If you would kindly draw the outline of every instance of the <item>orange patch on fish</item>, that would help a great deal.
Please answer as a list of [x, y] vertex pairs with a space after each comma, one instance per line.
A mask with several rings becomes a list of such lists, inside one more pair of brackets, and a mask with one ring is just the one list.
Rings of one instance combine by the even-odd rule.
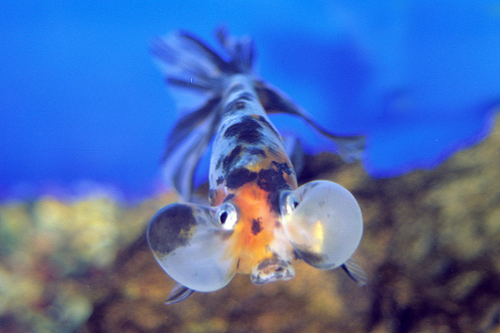
[[270, 207], [266, 203], [268, 192], [261, 189], [255, 182], [251, 182], [244, 185], [238, 189], [233, 201], [239, 209], [239, 222], [234, 231], [235, 236], [233, 246], [228, 248], [228, 256], [238, 256], [239, 263], [237, 273], [249, 274], [253, 267], [265, 259], [274, 256], [269, 250], [269, 245], [272, 241], [274, 237], [274, 229], [279, 218], [275, 213], [271, 212]]

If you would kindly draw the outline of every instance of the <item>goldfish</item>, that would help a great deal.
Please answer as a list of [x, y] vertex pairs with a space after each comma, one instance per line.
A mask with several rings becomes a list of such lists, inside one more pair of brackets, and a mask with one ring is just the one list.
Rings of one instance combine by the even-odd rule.
[[[195, 292], [212, 292], [225, 287], [236, 274], [249, 274], [252, 282], [258, 285], [281, 280], [291, 280], [295, 275], [294, 265], [302, 261], [316, 268], [327, 270], [342, 267], [354, 281], [361, 285], [366, 282], [366, 275], [352, 257], [361, 240], [363, 226], [361, 210], [355, 198], [347, 189], [331, 181], [317, 180], [298, 186], [297, 175], [285, 141], [269, 118], [268, 114], [281, 113], [300, 118], [332, 142], [340, 156], [347, 162], [358, 160], [362, 154], [365, 141], [363, 136], [344, 136], [336, 135], [323, 128], [288, 97], [255, 74], [254, 67], [255, 52], [252, 38], [246, 37], [233, 37], [223, 28], [217, 30], [216, 35], [224, 53], [219, 53], [190, 33], [178, 31], [153, 41], [152, 51], [170, 88], [178, 99], [182, 115], [174, 127], [168, 139], [163, 162], [163, 172], [167, 181], [180, 195], [182, 202], [170, 204], [159, 210], [148, 225], [147, 240], [155, 258], [164, 271], [177, 282], [167, 299], [166, 304], [180, 302]], [[195, 169], [212, 141], [208, 180], [209, 184], [208, 200], [204, 203], [194, 197], [194, 177]]]

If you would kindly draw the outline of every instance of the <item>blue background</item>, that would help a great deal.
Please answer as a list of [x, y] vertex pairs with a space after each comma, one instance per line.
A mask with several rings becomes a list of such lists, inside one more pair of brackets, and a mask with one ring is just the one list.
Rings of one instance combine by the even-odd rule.
[[[212, 43], [214, 28], [224, 23], [236, 35], [249, 34], [256, 40], [259, 75], [286, 93], [331, 131], [343, 134], [364, 133], [369, 141], [363, 164], [372, 175], [378, 177], [394, 176], [418, 168], [431, 168], [457, 149], [475, 142], [488, 130], [488, 116], [500, 98], [500, 3], [495, 1], [260, 1], [100, 1], [4, 1], [0, 6], [0, 162], [0, 199], [32, 196], [52, 187], [75, 188], [85, 179], [112, 185], [128, 196], [141, 196], [154, 192], [160, 182], [160, 160], [166, 137], [177, 116], [173, 100], [166, 90], [161, 76], [149, 54], [149, 43], [154, 38], [179, 28], [191, 31]], [[327, 142], [312, 134], [298, 121], [275, 119], [282, 131], [304, 132], [305, 147], [311, 154], [328, 148]]]

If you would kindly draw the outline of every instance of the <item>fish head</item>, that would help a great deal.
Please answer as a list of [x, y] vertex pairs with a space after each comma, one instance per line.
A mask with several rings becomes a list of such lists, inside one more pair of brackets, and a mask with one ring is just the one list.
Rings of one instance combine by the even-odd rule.
[[[293, 278], [295, 274], [292, 264], [299, 260], [319, 269], [332, 269], [341, 265], [351, 257], [360, 242], [362, 231], [362, 218], [359, 206], [351, 193], [338, 184], [326, 181], [314, 181], [301, 186], [295, 190], [284, 190], [274, 193], [270, 193], [254, 182], [247, 183], [228, 195], [226, 199], [217, 206], [211, 207], [188, 203], [169, 205], [160, 210], [150, 222], [147, 233], [148, 243], [156, 259], [162, 267], [174, 280], [192, 290], [207, 292], [220, 289], [229, 283], [236, 273], [250, 274], [253, 283], [260, 284]], [[273, 202], [277, 195], [278, 209]]]
[[293, 278], [295, 273], [292, 263], [298, 258], [286, 236], [281, 224], [281, 215], [278, 209], [269, 209], [269, 194], [254, 183], [247, 183], [229, 195], [225, 201], [214, 207], [205, 206], [189, 203], [174, 203], [163, 208], [151, 219], [147, 232], [148, 243], [156, 259], [165, 272], [179, 283], [190, 289], [205, 292], [214, 291], [220, 289], [229, 283], [236, 273], [251, 274], [251, 280], [256, 284], [263, 284], [279, 280], [287, 280]]

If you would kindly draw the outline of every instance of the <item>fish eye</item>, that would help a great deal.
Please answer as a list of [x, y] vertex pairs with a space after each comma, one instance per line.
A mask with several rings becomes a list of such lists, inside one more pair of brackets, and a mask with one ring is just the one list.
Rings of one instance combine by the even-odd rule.
[[290, 215], [296, 208], [299, 204], [299, 199], [295, 193], [288, 191], [286, 191], [281, 194], [280, 199], [280, 207], [281, 213], [283, 216]]
[[238, 213], [236, 207], [232, 204], [228, 202], [223, 204], [218, 208], [217, 213], [217, 220], [224, 229], [228, 230], [232, 230], [236, 224], [238, 220]]

